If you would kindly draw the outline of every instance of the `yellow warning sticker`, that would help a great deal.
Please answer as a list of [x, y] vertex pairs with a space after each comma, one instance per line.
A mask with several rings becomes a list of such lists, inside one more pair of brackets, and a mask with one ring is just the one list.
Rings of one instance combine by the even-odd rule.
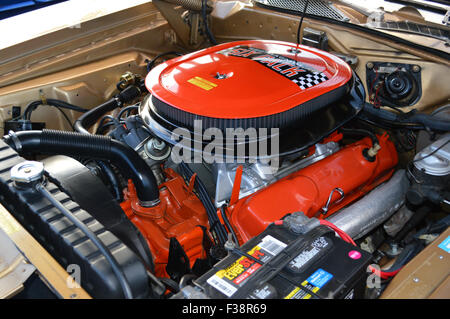
[[[304, 290], [299, 287], [295, 287], [286, 297], [285, 295], [284, 299], [309, 299], [313, 296], [311, 294], [307, 293], [307, 290]], [[317, 291], [321, 288], [317, 287], [312, 288], [307, 281], [302, 282], [302, 286], [307, 288], [311, 291], [315, 293], [319, 292]]]
[[218, 85], [212, 82], [200, 77], [196, 76], [197, 77], [192, 78], [187, 81], [188, 82], [196, 86], [208, 91], [218, 86]]
[[2, 228], [5, 232], [5, 233], [9, 235], [16, 232], [20, 230], [21, 228], [20, 224], [13, 218], [9, 215], [9, 213], [4, 210], [0, 208], [0, 228]]
[[301, 288], [297, 287], [289, 293], [286, 297], [283, 298], [285, 299], [292, 299], [293, 297], [300, 289]]

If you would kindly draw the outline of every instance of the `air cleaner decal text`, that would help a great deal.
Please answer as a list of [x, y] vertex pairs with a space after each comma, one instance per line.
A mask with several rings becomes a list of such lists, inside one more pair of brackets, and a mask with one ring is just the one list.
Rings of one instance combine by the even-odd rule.
[[297, 85], [298, 85], [301, 90], [304, 90], [328, 80], [328, 77], [323, 72], [319, 72], [308, 65], [290, 58], [277, 54], [272, 54], [262, 49], [247, 47], [249, 46], [237, 46], [217, 52], [217, 53], [225, 55], [250, 59], [287, 78]]

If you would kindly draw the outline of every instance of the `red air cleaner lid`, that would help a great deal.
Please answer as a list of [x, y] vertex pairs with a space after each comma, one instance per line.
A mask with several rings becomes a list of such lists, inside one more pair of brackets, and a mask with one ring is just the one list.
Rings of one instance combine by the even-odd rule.
[[[268, 117], [285, 113], [285, 118], [279, 118], [275, 121], [265, 121], [266, 124], [275, 125], [304, 116], [341, 98], [347, 91], [347, 84], [353, 75], [350, 67], [340, 59], [326, 52], [306, 46], [299, 46], [297, 51], [297, 44], [275, 41], [256, 41], [252, 40], [222, 44], [170, 60], [155, 67], [146, 77], [146, 86], [151, 93], [158, 112], [182, 123], [186, 121], [186, 113], [195, 116], [217, 119], [246, 119]], [[252, 125], [260, 125], [253, 120]]]

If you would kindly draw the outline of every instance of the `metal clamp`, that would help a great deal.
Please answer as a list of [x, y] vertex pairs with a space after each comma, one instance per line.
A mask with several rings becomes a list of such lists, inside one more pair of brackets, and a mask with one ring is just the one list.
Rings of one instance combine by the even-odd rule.
[[14, 131], [10, 130], [8, 133], [8, 135], [14, 144], [15, 150], [20, 153], [22, 149], [22, 144]]
[[326, 215], [329, 209], [333, 195], [335, 191], [339, 193], [341, 197], [336, 201], [333, 203], [338, 203], [342, 201], [343, 200], [345, 195], [343, 190], [340, 188], [334, 188], [330, 193], [330, 194], [326, 203], [324, 207], [322, 207], [321, 211], [322, 215]]

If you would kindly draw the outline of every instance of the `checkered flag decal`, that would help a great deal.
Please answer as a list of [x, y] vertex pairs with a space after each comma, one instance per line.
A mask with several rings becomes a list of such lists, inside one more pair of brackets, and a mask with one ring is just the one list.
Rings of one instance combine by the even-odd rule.
[[225, 55], [239, 57], [253, 60], [288, 79], [298, 85], [301, 90], [304, 90], [328, 80], [327, 76], [323, 73], [319, 72], [312, 67], [306, 64], [279, 54], [272, 54], [262, 49], [256, 48], [251, 48], [247, 46], [237, 46], [217, 52]]
[[300, 76], [293, 80], [292, 81], [297, 84], [300, 88], [300, 89], [304, 90], [318, 84], [328, 80], [328, 79], [324, 73], [315, 72]]

